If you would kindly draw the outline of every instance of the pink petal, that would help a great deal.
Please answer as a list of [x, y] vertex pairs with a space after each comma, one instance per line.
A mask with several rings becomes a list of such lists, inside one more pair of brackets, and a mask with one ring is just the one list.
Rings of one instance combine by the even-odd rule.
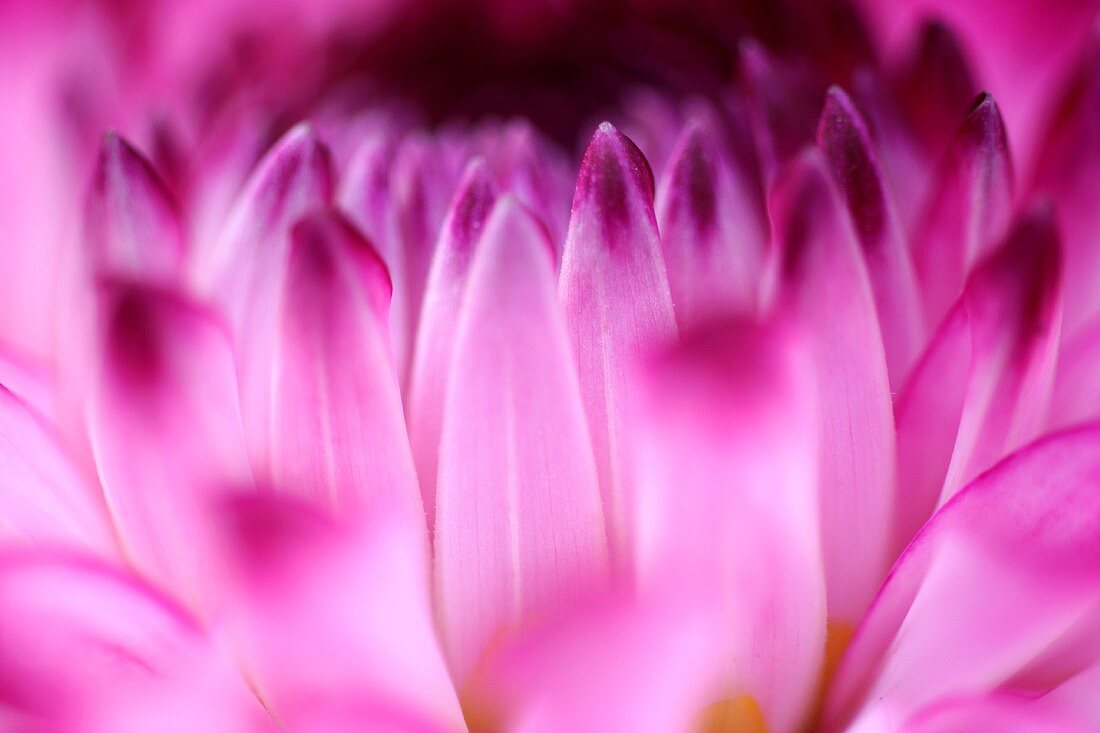
[[1053, 394], [1050, 409], [1050, 426], [1055, 428], [1068, 426], [1100, 418], [1100, 382], [1094, 377], [1100, 369], [1100, 316], [1079, 327], [1074, 335], [1066, 338], [1060, 350]]
[[267, 496], [234, 497], [223, 506], [218, 521], [229, 591], [224, 596], [228, 627], [258, 688], [290, 729], [338, 731], [377, 730], [440, 732], [461, 727], [459, 704], [433, 630], [427, 573], [428, 562], [422, 537], [402, 516], [375, 512], [351, 526], [340, 525], [291, 499]]
[[750, 113], [750, 119], [766, 180], [772, 181], [786, 165], [808, 143], [812, 142], [820, 103], [820, 89], [810, 89], [813, 85], [797, 72], [784, 66], [755, 41], [746, 40], [741, 42], [740, 61], [740, 75]]
[[548, 227], [550, 239], [559, 255], [565, 240], [573, 187], [572, 170], [566, 160], [560, 158], [554, 145], [541, 137], [537, 130], [525, 119], [509, 123], [501, 132], [500, 149], [496, 163], [507, 189], [534, 212]]
[[972, 483], [933, 517], [899, 560], [853, 640], [835, 680], [827, 710], [833, 727], [873, 702], [887, 720], [900, 721], [924, 705], [948, 695], [988, 693], [1003, 689], [1034, 697], [1060, 684], [1100, 657], [1100, 520], [1100, 503], [1095, 489], [1100, 473], [1100, 430], [1094, 426], [1049, 437], [1013, 455]]
[[95, 272], [133, 277], [155, 282], [172, 283], [180, 280], [185, 252], [185, 243], [178, 206], [161, 178], [147, 159], [116, 133], [107, 133], [101, 144], [85, 206], [84, 245]]
[[818, 143], [823, 151], [852, 218], [867, 266], [882, 333], [891, 385], [899, 385], [916, 355], [923, 337], [923, 326], [915, 276], [907, 244], [903, 236], [891, 192], [886, 189], [871, 143], [865, 122], [846, 93], [834, 86], [827, 92], [818, 130]]
[[75, 730], [103, 733], [113, 732], [222, 730], [245, 731], [273, 730], [274, 726], [227, 658], [220, 654], [191, 617], [177, 605], [132, 576], [77, 555], [8, 552], [0, 556], [0, 694], [0, 720], [15, 730]]
[[410, 435], [429, 527], [435, 528], [435, 496], [443, 412], [459, 321], [474, 253], [497, 195], [490, 174], [483, 160], [477, 159], [470, 164], [459, 187], [436, 247], [417, 335], [417, 344], [409, 396]]
[[226, 311], [232, 324], [238, 331], [244, 328], [241, 323], [246, 305], [254, 300], [285, 262], [289, 228], [302, 215], [329, 202], [333, 186], [329, 154], [308, 125], [301, 124], [288, 131], [266, 154], [247, 181], [228, 215], [219, 237], [204, 249], [197, 252], [196, 277], [201, 290], [210, 294]]
[[956, 733], [964, 731], [994, 730], [1005, 733], [1086, 733], [1094, 729], [1044, 701], [1006, 694], [975, 697], [951, 698], [926, 707], [909, 718], [901, 729], [905, 733]]
[[717, 657], [711, 672], [712, 701], [749, 695], [759, 703], [771, 731], [793, 731], [805, 720], [817, 684], [825, 638], [825, 594], [818, 521], [815, 387], [806, 346], [785, 326], [731, 320], [685, 333], [684, 343], [653, 365], [647, 381], [645, 427], [640, 445], [638, 572], [643, 590], [668, 593], [689, 606], [711, 608], [717, 624], [707, 632]]
[[971, 107], [941, 163], [914, 234], [914, 256], [928, 323], [939, 323], [959, 295], [973, 267], [991, 251], [1011, 223], [1013, 196], [1013, 170], [1003, 122], [997, 105], [989, 95], [983, 94]]
[[396, 218], [396, 237], [391, 252], [402, 264], [393, 270], [394, 294], [394, 310], [404, 312], [404, 328], [399, 330], [397, 322], [393, 324], [392, 338], [398, 373], [403, 385], [412, 366], [413, 348], [434, 247], [455, 189], [461, 168], [452, 177], [441, 160], [447, 152], [444, 142], [418, 135], [411, 135], [403, 141], [396, 154], [391, 175], [390, 189]]
[[1100, 192], [1096, 185], [1096, 173], [1100, 168], [1100, 29], [1093, 28], [1088, 44], [1061, 100], [1052, 110], [1051, 123], [1043, 140], [1031, 189], [1037, 195], [1048, 196], [1057, 201], [1060, 221], [1064, 230], [1065, 253], [1066, 329], [1068, 335], [1100, 314], [1095, 285], [1100, 274]]
[[6, 388], [0, 386], [0, 465], [4, 466], [0, 478], [0, 537], [33, 542], [74, 544], [106, 557], [116, 556], [118, 551], [103, 501], [97, 487], [90, 486], [83, 478], [62, 446], [54, 428], [43, 415]]
[[227, 330], [209, 314], [173, 292], [121, 281], [106, 281], [101, 287], [98, 362], [88, 412], [88, 425], [94, 456], [110, 509], [129, 557], [142, 572], [192, 602], [199, 602], [206, 582], [205, 560], [195, 548], [204, 540], [203, 518], [211, 492], [227, 481], [250, 483], [239, 413], [234, 362]]
[[1038, 210], [1019, 221], [1003, 245], [975, 270], [960, 301], [937, 332], [898, 399], [896, 413], [897, 420], [900, 493], [896, 529], [896, 546], [903, 547], [936, 507], [1003, 456], [1037, 436], [1046, 424], [1060, 331], [1060, 247], [1049, 214]]
[[678, 322], [681, 326], [707, 317], [715, 312], [755, 312], [759, 301], [759, 285], [764, 267], [766, 235], [760, 213], [752, 207], [753, 198], [747, 184], [747, 176], [735, 174], [728, 156], [723, 149], [719, 131], [713, 120], [696, 116], [680, 134], [657, 198], [657, 213], [660, 224], [662, 248]]
[[495, 206], [471, 269], [466, 301], [457, 332], [441, 440], [436, 543], [436, 580], [443, 634], [457, 679], [465, 679], [496, 632], [550, 614], [603, 581], [607, 573], [606, 539], [595, 465], [567, 337], [554, 292], [553, 249], [540, 225], [509, 196]]
[[925, 149], [937, 157], [950, 142], [952, 132], [967, 112], [980, 88], [976, 80], [965, 48], [953, 29], [940, 20], [933, 18], [923, 21], [914, 39], [913, 47], [896, 72], [894, 85], [912, 126]]
[[888, 565], [889, 518], [893, 510], [894, 430], [885, 358], [869, 280], [852, 224], [819, 153], [807, 150], [773, 192], [769, 205], [782, 258], [780, 273], [781, 308], [789, 310], [807, 333], [819, 399], [819, 494], [830, 619], [850, 623], [859, 619]]
[[630, 497], [633, 481], [629, 465], [632, 455], [629, 412], [633, 399], [627, 377], [639, 355], [676, 338], [676, 327], [653, 209], [653, 180], [647, 162], [631, 141], [606, 122], [596, 131], [586, 151], [579, 176], [560, 277], [559, 292], [574, 356], [577, 360], [582, 398], [593, 442], [613, 565], [626, 558], [631, 520]]
[[491, 722], [519, 733], [630, 731], [634, 733], [660, 733], [693, 730], [699, 714], [708, 701], [702, 697], [711, 653], [705, 627], [698, 614], [659, 605], [643, 605], [617, 597], [590, 603], [579, 612], [554, 621], [502, 649], [480, 675], [471, 693], [472, 702], [483, 707]]
[[[368, 242], [339, 214], [331, 210], [312, 213], [293, 224], [285, 269], [269, 287], [277, 292], [250, 305], [249, 323], [260, 324], [242, 340], [241, 375], [242, 405], [251, 461], [258, 479], [280, 490], [307, 496], [318, 504], [345, 511], [375, 506], [402, 512], [418, 526], [423, 526], [423, 515], [388, 337], [387, 318], [391, 287], [386, 268]], [[269, 316], [259, 311], [270, 301], [277, 309]]]

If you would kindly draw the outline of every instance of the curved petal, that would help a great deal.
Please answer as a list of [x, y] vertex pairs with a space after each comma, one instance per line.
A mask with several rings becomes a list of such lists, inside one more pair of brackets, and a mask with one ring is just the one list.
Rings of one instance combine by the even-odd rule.
[[628, 464], [632, 453], [629, 411], [633, 399], [627, 376], [640, 354], [675, 339], [676, 327], [653, 208], [653, 178], [645, 159], [631, 141], [606, 122], [595, 133], [585, 153], [577, 185], [558, 289], [573, 353], [577, 361], [581, 391], [593, 443], [603, 505], [608, 526], [610, 554], [613, 566], [627, 557], [633, 478]]
[[196, 252], [195, 277], [200, 291], [208, 294], [224, 308], [234, 328], [240, 332], [246, 305], [254, 301], [286, 260], [289, 227], [302, 215], [330, 202], [333, 186], [329, 153], [308, 125], [301, 124], [288, 131], [265, 155], [244, 185], [225, 221], [222, 231], [207, 247]]
[[63, 449], [55, 432], [40, 414], [6, 388], [0, 387], [0, 530], [0, 537], [39, 542], [71, 543], [106, 557], [116, 557], [118, 549], [98, 487], [89, 485], [73, 465], [72, 460]]
[[657, 361], [649, 371], [639, 451], [638, 574], [643, 591], [667, 594], [690, 606], [711, 608], [718, 624], [707, 633], [718, 657], [710, 679], [713, 701], [749, 696], [757, 702], [771, 731], [796, 731], [809, 711], [822, 662], [826, 629], [825, 594], [818, 519], [815, 387], [805, 344], [786, 326], [730, 320], [685, 332], [684, 343]]
[[983, 94], [974, 102], [940, 164], [914, 235], [914, 256], [928, 323], [939, 323], [961, 292], [973, 267], [987, 255], [1001, 238], [1010, 224], [1013, 202], [1013, 168], [1003, 122], [997, 105], [988, 94]]
[[552, 613], [603, 582], [607, 574], [606, 538], [594, 459], [564, 325], [554, 292], [553, 249], [540, 225], [510, 196], [501, 199], [490, 217], [472, 267], [465, 306], [459, 323], [442, 432], [436, 536], [436, 582], [443, 633], [457, 678], [465, 679], [492, 638], [503, 628], [519, 626]]
[[893, 417], [885, 357], [869, 281], [850, 220], [834, 187], [820, 153], [807, 150], [773, 192], [770, 207], [782, 260], [780, 267], [780, 307], [790, 311], [807, 334], [819, 400], [819, 498], [830, 619], [851, 625], [859, 619], [887, 568], [890, 520], [894, 502], [895, 454]]
[[458, 190], [436, 246], [417, 335], [417, 343], [409, 395], [409, 431], [429, 527], [435, 529], [435, 498], [443, 413], [458, 326], [474, 253], [497, 195], [495, 186], [484, 162], [479, 159], [469, 165]]
[[834, 86], [828, 90], [816, 137], [851, 215], [867, 267], [878, 316], [891, 384], [896, 386], [900, 384], [916, 356], [923, 338], [923, 320], [913, 267], [890, 191], [886, 187], [871, 145], [865, 122], [846, 93]]
[[896, 543], [903, 547], [936, 507], [1000, 458], [1037, 436], [1046, 425], [1060, 332], [1061, 298], [1060, 246], [1049, 213], [1039, 209], [1020, 220], [1003, 245], [973, 272], [962, 298], [932, 340], [896, 403], [900, 491], [896, 528]]
[[[262, 483], [305, 496], [322, 505], [343, 511], [382, 506], [403, 513], [418, 526], [423, 526], [423, 515], [386, 325], [392, 285], [384, 265], [366, 240], [339, 214], [330, 210], [309, 214], [292, 225], [286, 267], [275, 282], [266, 285], [277, 293], [251, 304], [250, 320], [259, 331], [243, 335], [241, 365], [242, 408], [253, 471]], [[273, 302], [275, 311], [269, 318], [256, 311]]]
[[182, 276], [186, 242], [182, 231], [178, 206], [152, 164], [128, 142], [115, 133], [107, 133], [102, 140], [85, 206], [83, 237], [86, 254], [96, 273], [125, 276], [169, 284], [179, 281]]
[[206, 560], [201, 555], [205, 513], [211, 493], [225, 481], [250, 482], [239, 411], [234, 361], [227, 332], [210, 314], [173, 292], [122, 281], [107, 281], [100, 287], [100, 329], [96, 371], [88, 412], [88, 429], [99, 475], [125, 551], [141, 571], [190, 602], [200, 603], [207, 576]]
[[0, 556], [0, 720], [18, 730], [79, 730], [94, 733], [138, 733], [142, 731], [272, 731], [276, 728], [229, 660], [221, 654], [188, 613], [134, 577], [81, 556], [8, 552]]
[[885, 720], [898, 723], [923, 706], [947, 695], [982, 694], [1004, 689], [1032, 696], [1042, 694], [1100, 658], [1100, 543], [1100, 501], [1096, 489], [1100, 476], [1100, 427], [1091, 426], [1044, 439], [1010, 457], [969, 485], [932, 518], [899, 560], [857, 632], [836, 676], [827, 711], [833, 728], [873, 703]]
[[337, 731], [392, 730], [441, 733], [463, 728], [460, 709], [432, 625], [426, 554], [422, 535], [409, 526], [404, 517], [380, 513], [361, 515], [353, 525], [339, 524], [288, 497], [258, 496], [230, 498], [215, 516], [228, 589], [223, 598], [228, 630], [258, 686], [289, 729]]
[[724, 154], [719, 131], [711, 120], [697, 115], [685, 126], [673, 150], [668, 168], [657, 197], [657, 214], [660, 225], [662, 247], [672, 299], [680, 326], [704, 319], [716, 312], [756, 312], [760, 299], [760, 285], [766, 252], [766, 235], [760, 213], [752, 208], [753, 197], [744, 189], [744, 176], [735, 175], [729, 155]]

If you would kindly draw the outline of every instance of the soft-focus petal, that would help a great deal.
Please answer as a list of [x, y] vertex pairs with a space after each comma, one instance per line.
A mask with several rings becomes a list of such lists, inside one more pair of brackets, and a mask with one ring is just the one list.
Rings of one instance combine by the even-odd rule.
[[80, 556], [10, 551], [0, 556], [0, 724], [8, 731], [87, 731], [91, 733], [139, 733], [143, 731], [248, 731], [275, 730], [270, 720], [231, 663], [184, 610], [134, 577]]
[[600, 583], [607, 574], [606, 538], [594, 460], [565, 328], [555, 296], [552, 248], [540, 226], [509, 196], [495, 206], [471, 269], [466, 302], [457, 332], [441, 440], [436, 531], [436, 579], [443, 633], [458, 680], [464, 679], [496, 633], [548, 615]]
[[818, 130], [818, 143], [824, 153], [851, 216], [867, 267], [878, 316], [891, 384], [899, 386], [916, 355], [923, 337], [923, 322], [913, 266], [893, 202], [892, 192], [887, 189], [872, 148], [866, 124], [850, 98], [839, 88], [833, 87], [827, 93]]
[[577, 361], [582, 396], [593, 442], [613, 565], [625, 558], [629, 537], [633, 477], [630, 472], [632, 391], [627, 377], [639, 356], [676, 338], [676, 327], [653, 208], [653, 177], [645, 160], [635, 145], [607, 122], [597, 130], [586, 151], [579, 176], [561, 272], [559, 291], [573, 353]]
[[938, 330], [897, 401], [899, 499], [895, 530], [897, 547], [903, 547], [936, 507], [954, 495], [960, 488], [1006, 454], [1036, 437], [1046, 424], [1060, 334], [1061, 296], [1061, 249], [1049, 213], [1038, 210], [1020, 220], [1001, 247], [976, 268], [961, 299]]
[[819, 495], [830, 619], [849, 624], [857, 621], [886, 570], [895, 467], [894, 428], [886, 363], [870, 284], [855, 233], [821, 155], [812, 151], [806, 153], [775, 189], [769, 203], [780, 251], [780, 307], [790, 310], [807, 334], [819, 401]]
[[290, 729], [350, 733], [363, 730], [423, 733], [463, 730], [457, 699], [432, 627], [425, 542], [403, 517], [378, 513], [344, 526], [287, 497], [259, 496], [230, 499], [216, 518], [230, 591], [223, 597], [229, 632], [262, 694]]
[[291, 229], [286, 266], [276, 281], [265, 285], [280, 292], [250, 303], [249, 308], [276, 307], [270, 316], [254, 312], [248, 319], [259, 331], [241, 335], [242, 408], [252, 467], [260, 482], [308, 497], [319, 504], [346, 511], [381, 506], [403, 513], [419, 525], [424, 521], [389, 343], [387, 320], [391, 286], [385, 267], [370, 245], [345, 218], [332, 211], [318, 211], [299, 220]]
[[185, 250], [185, 243], [177, 204], [150, 163], [125, 140], [115, 133], [108, 133], [102, 141], [86, 203], [84, 226], [85, 255], [95, 271], [103, 274], [141, 278], [152, 282], [172, 283], [181, 279]]
[[1013, 171], [1003, 123], [997, 105], [989, 95], [982, 95], [975, 101], [941, 162], [931, 186], [930, 195], [918, 220], [914, 235], [914, 255], [926, 316], [930, 324], [938, 324], [959, 295], [973, 267], [986, 256], [1003, 234], [1011, 221], [1013, 198]]
[[717, 656], [708, 684], [714, 700], [736, 699], [746, 694], [758, 702], [771, 731], [797, 731], [809, 709], [821, 666], [825, 635], [825, 594], [818, 525], [816, 421], [813, 375], [804, 344], [785, 326], [735, 321], [715, 324], [685, 333], [684, 344], [653, 365], [648, 379], [646, 425], [640, 445], [638, 575], [645, 591], [672, 593], [685, 604], [711, 607], [718, 625], [708, 631]]
[[459, 321], [474, 253], [497, 195], [496, 189], [485, 163], [480, 159], [470, 164], [459, 187], [436, 246], [418, 333], [408, 407], [411, 439], [429, 528], [434, 528], [436, 486], [443, 413]]
[[657, 214], [661, 232], [661, 243], [677, 322], [682, 325], [694, 322], [718, 312], [755, 312], [760, 299], [760, 285], [766, 252], [766, 233], [747, 187], [746, 178], [733, 169], [731, 158], [724, 150], [719, 130], [712, 120], [696, 116], [683, 130], [674, 149], [657, 198]]
[[117, 549], [103, 501], [97, 487], [88, 485], [62, 447], [55, 430], [43, 416], [6, 388], [0, 386], [0, 536], [21, 541], [73, 543], [106, 556], [116, 555]]
[[219, 236], [209, 243], [199, 243], [193, 265], [193, 275], [200, 291], [209, 295], [225, 309], [231, 324], [237, 331], [255, 327], [242, 325], [246, 305], [260, 297], [266, 286], [285, 263], [289, 243], [288, 230], [298, 218], [312, 210], [327, 204], [332, 196], [333, 185], [329, 153], [308, 125], [302, 124], [290, 130], [268, 151], [245, 184], [227, 217]]
[[472, 730], [484, 719], [489, 729], [504, 722], [506, 730], [527, 733], [630, 731], [634, 733], [660, 733], [693, 730], [706, 700], [699, 698], [707, 677], [712, 652], [700, 614], [660, 605], [644, 605], [618, 597], [588, 603], [583, 609], [552, 622], [504, 648], [483, 669], [472, 692], [468, 716]]
[[235, 368], [227, 330], [210, 314], [174, 292], [122, 281], [107, 281], [100, 287], [100, 328], [95, 381], [88, 411], [89, 433], [99, 474], [126, 553], [144, 574], [171, 587], [190, 602], [199, 602], [207, 580], [206, 560], [195, 548], [202, 543], [206, 505], [213, 491], [225, 481], [245, 483], [251, 480], [242, 433]]
[[853, 640], [837, 676], [828, 710], [833, 727], [856, 714], [862, 706], [874, 704], [883, 720], [894, 727], [917, 709], [946, 695], [1011, 691], [1034, 697], [1065, 681], [1100, 658], [1100, 516], [1100, 500], [1096, 490], [1100, 475], [1100, 429], [1094, 426], [1052, 436], [1019, 452], [976, 480], [934, 516], [899, 560]]

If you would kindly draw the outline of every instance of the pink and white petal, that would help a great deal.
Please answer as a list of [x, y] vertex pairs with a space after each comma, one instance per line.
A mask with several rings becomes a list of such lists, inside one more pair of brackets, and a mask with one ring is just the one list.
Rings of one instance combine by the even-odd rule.
[[17, 730], [78, 730], [93, 733], [157, 731], [274, 731], [274, 725], [229, 659], [220, 652], [191, 616], [174, 602], [131, 575], [78, 554], [8, 551], [0, 555], [0, 722]]
[[853, 625], [861, 616], [888, 567], [889, 527], [894, 506], [895, 452], [893, 418], [886, 362], [870, 283], [852, 224], [819, 151], [807, 150], [771, 193], [770, 208], [781, 259], [779, 270], [779, 308], [789, 312], [807, 336], [818, 398], [819, 500], [830, 620]]
[[983, 94], [974, 102], [941, 162], [931, 186], [929, 196], [914, 233], [914, 256], [928, 323], [939, 323], [961, 293], [974, 266], [988, 255], [1003, 236], [1011, 223], [1014, 183], [1011, 157], [999, 109], [989, 94]]
[[759, 705], [770, 731], [793, 731], [806, 722], [822, 665], [826, 625], [825, 592], [818, 513], [815, 384], [807, 346], [787, 325], [732, 321], [711, 324], [685, 333], [683, 344], [660, 358], [649, 370], [645, 395], [646, 408], [639, 448], [639, 514], [637, 571], [643, 592], [667, 596], [696, 608], [708, 608], [717, 624], [707, 632], [716, 657], [708, 681], [713, 701], [749, 696]]
[[923, 319], [914, 270], [893, 199], [880, 170], [863, 117], [845, 92], [834, 86], [828, 90], [817, 133], [818, 144], [824, 154], [851, 217], [867, 268], [881, 330], [891, 385], [899, 386], [917, 354], [924, 337]]
[[401, 516], [382, 512], [359, 516], [353, 524], [340, 524], [295, 499], [268, 494], [228, 499], [216, 516], [227, 591], [223, 597], [227, 631], [259, 689], [286, 725], [293, 730], [353, 731], [360, 730], [429, 731], [464, 730], [458, 700], [434, 632], [429, 592], [428, 564], [423, 537]]
[[405, 314], [391, 325], [395, 361], [402, 386], [406, 384], [411, 369], [417, 328], [435, 244], [462, 171], [461, 165], [453, 172], [444, 162], [452, 150], [445, 140], [437, 140], [415, 132], [404, 139], [396, 152], [391, 172], [390, 189], [395, 218], [396, 238], [389, 252], [403, 261], [393, 272], [394, 311]]
[[83, 238], [86, 260], [94, 273], [127, 277], [165, 284], [177, 283], [182, 277], [186, 246], [178, 204], [150, 162], [127, 141], [115, 133], [107, 133], [101, 143], [85, 204]]
[[205, 528], [203, 517], [212, 493], [225, 482], [251, 483], [243, 439], [234, 361], [227, 328], [211, 314], [173, 291], [112, 279], [100, 286], [98, 311], [101, 315], [94, 382], [88, 408], [88, 429], [97, 469], [126, 554], [141, 572], [192, 604], [201, 604], [208, 569], [202, 551]]
[[462, 311], [472, 260], [497, 195], [495, 186], [484, 160], [476, 159], [467, 168], [436, 246], [422, 310], [409, 393], [409, 431], [429, 528], [435, 530], [435, 498], [443, 415], [456, 339], [456, 332]]
[[1048, 211], [1035, 210], [1021, 218], [1002, 245], [973, 272], [963, 295], [933, 339], [897, 402], [900, 497], [895, 527], [898, 549], [908, 542], [937, 505], [949, 499], [960, 488], [1005, 455], [1038, 436], [1046, 428], [1061, 327], [1060, 245]]
[[307, 215], [292, 226], [286, 266], [276, 282], [266, 285], [277, 293], [248, 306], [259, 310], [265, 301], [276, 305], [273, 320], [250, 314], [249, 323], [269, 324], [270, 331], [244, 335], [241, 345], [241, 389], [245, 431], [253, 470], [258, 480], [279, 490], [303, 495], [319, 505], [343, 512], [383, 507], [404, 514], [414, 526], [423, 527], [423, 514], [388, 336], [387, 320], [391, 286], [386, 268], [370, 245], [342, 215], [327, 209]]
[[706, 688], [712, 649], [701, 614], [658, 604], [645, 605], [617, 596], [592, 601], [576, 613], [555, 619], [525, 637], [503, 644], [483, 668], [467, 693], [467, 709], [472, 729], [482, 722], [520, 733], [629, 731], [640, 733], [694, 730], [707, 703]]
[[541, 136], [529, 121], [522, 119], [510, 122], [502, 129], [499, 147], [493, 160], [504, 187], [534, 212], [546, 225], [559, 260], [566, 235], [573, 185], [572, 171], [566, 160], [560, 157], [555, 146]]
[[[929, 703], [948, 695], [978, 695], [1006, 690], [1032, 696], [1044, 693], [1087, 666], [1079, 641], [1100, 638], [1100, 506], [1095, 489], [1100, 477], [1100, 428], [1091, 426], [1048, 437], [1016, 453], [969, 485], [932, 518], [898, 561], [857, 632], [835, 679], [826, 710], [831, 729], [875, 706], [886, 721], [899, 722]], [[1100, 655], [1095, 641], [1083, 648], [1096, 660]]]
[[760, 303], [760, 287], [767, 249], [767, 237], [761, 213], [752, 207], [753, 196], [747, 189], [748, 176], [734, 171], [731, 157], [725, 153], [715, 120], [695, 115], [680, 133], [657, 197], [657, 214], [661, 232], [661, 242], [673, 304], [680, 326], [706, 319], [716, 313], [742, 312], [754, 314]]
[[0, 343], [0, 384], [49, 421], [57, 420], [58, 415], [58, 394], [55, 369], [13, 346]]
[[58, 543], [74, 545], [104, 557], [118, 557], [118, 548], [98, 486], [88, 485], [63, 447], [54, 427], [39, 413], [7, 388], [0, 387], [0, 529], [0, 538], [36, 543]]
[[633, 477], [629, 466], [632, 444], [630, 411], [634, 400], [628, 376], [642, 354], [676, 340], [676, 326], [653, 207], [653, 177], [645, 159], [631, 141], [606, 122], [595, 133], [585, 153], [577, 185], [558, 288], [573, 354], [577, 362], [581, 392], [593, 444], [608, 532], [611, 564], [618, 567], [628, 555]]
[[976, 697], [951, 698], [926, 707], [906, 720], [900, 730], [904, 733], [956, 733], [963, 731], [996, 730], [1005, 733], [1086, 733], [1095, 729], [1042, 698], [1036, 699], [1003, 693]]
[[291, 129], [271, 148], [257, 165], [235, 201], [218, 236], [207, 246], [196, 251], [193, 276], [198, 288], [221, 306], [238, 333], [247, 327], [242, 323], [246, 306], [266, 290], [265, 286], [284, 265], [289, 244], [289, 228], [301, 216], [328, 203], [332, 196], [333, 183], [329, 153], [308, 125], [303, 123]]
[[470, 272], [466, 300], [456, 335], [441, 438], [436, 531], [436, 587], [443, 635], [457, 680], [465, 680], [495, 635], [553, 614], [602, 585], [607, 579], [607, 543], [594, 458], [565, 327], [555, 294], [553, 248], [540, 224], [510, 195], [499, 200], [489, 219]]

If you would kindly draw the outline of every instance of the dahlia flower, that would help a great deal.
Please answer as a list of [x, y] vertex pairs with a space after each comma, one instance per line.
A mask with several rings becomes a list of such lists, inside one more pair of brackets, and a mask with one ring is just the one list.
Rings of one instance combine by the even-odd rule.
[[0, 729], [14, 731], [772, 732], [1100, 731], [1100, 216], [1100, 37], [1096, 1], [755, 2], [423, 0], [138, 3], [56, 0], [0, 5], [0, 340]]

